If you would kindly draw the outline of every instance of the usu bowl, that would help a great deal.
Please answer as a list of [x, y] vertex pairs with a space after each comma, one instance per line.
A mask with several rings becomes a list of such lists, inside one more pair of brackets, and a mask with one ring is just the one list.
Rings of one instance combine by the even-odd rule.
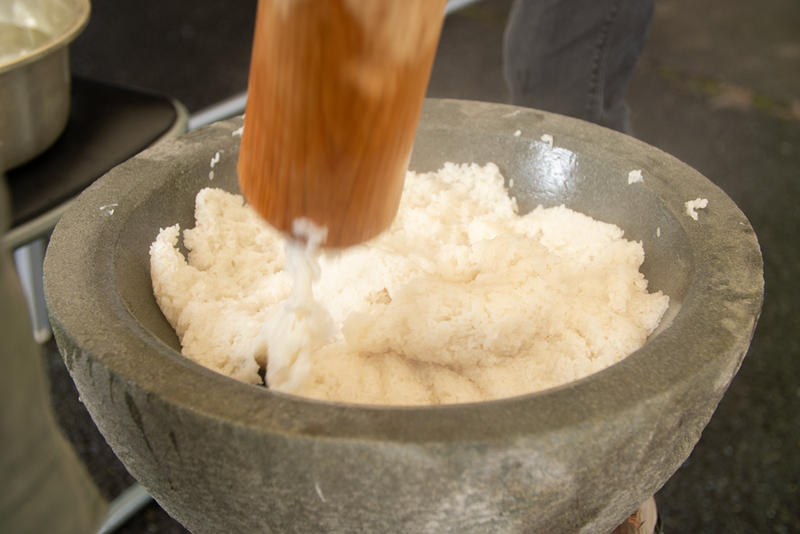
[[[157, 307], [151, 288], [148, 249], [160, 228], [180, 223], [182, 228], [193, 227], [194, 196], [207, 185], [238, 192], [236, 173], [241, 118], [220, 122], [151, 148], [111, 171], [82, 194], [55, 229], [45, 263], [45, 289], [56, 340], [86, 407], [115, 454], [167, 512], [195, 533], [312, 532], [549, 532], [606, 532], [612, 530], [668, 480], [690, 453], [747, 352], [763, 300], [762, 258], [754, 230], [733, 201], [701, 174], [667, 154], [630, 137], [588, 123], [535, 110], [468, 101], [432, 100], [425, 103], [410, 166], [412, 170], [433, 171], [448, 161], [498, 164], [524, 213], [539, 204], [567, 206], [622, 228], [627, 238], [642, 241], [646, 257], [642, 269], [653, 290], [670, 295], [670, 311], [645, 346], [617, 364], [581, 380], [545, 391], [492, 402], [429, 407], [379, 407], [314, 401], [239, 382], [217, 374], [181, 356], [178, 338]], [[696, 221], [686, 213], [686, 200], [709, 199]], [[643, 183], [627, 183], [631, 170], [642, 170]]]

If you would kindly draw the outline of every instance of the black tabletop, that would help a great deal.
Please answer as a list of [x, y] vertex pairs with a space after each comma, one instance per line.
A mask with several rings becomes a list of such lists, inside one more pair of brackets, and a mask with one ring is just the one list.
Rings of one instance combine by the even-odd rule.
[[106, 172], [139, 152], [170, 130], [178, 118], [178, 112], [172, 100], [160, 94], [136, 88], [78, 77], [72, 79], [72, 95], [70, 115], [64, 132], [48, 150], [28, 163], [7, 172], [7, 178], [12, 204], [12, 228], [22, 224], [44, 213], [75, 196]]

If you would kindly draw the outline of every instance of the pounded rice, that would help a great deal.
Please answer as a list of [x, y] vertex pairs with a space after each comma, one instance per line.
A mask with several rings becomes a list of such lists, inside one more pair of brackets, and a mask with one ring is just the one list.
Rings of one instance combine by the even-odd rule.
[[[329, 311], [333, 324], [331, 336], [310, 347], [308, 365], [300, 380], [276, 387], [297, 395], [356, 403], [412, 405], [481, 401], [533, 392], [573, 381], [612, 365], [643, 345], [668, 306], [668, 296], [647, 293], [647, 281], [638, 270], [645, 256], [641, 244], [624, 239], [622, 229], [562, 207], [538, 208], [521, 217], [496, 165], [446, 165], [438, 173], [408, 174], [400, 209], [391, 228], [375, 240], [320, 259], [322, 275], [313, 287], [314, 297]], [[196, 227], [182, 232], [188, 259], [178, 250], [179, 226], [162, 229], [151, 248], [151, 273], [157, 302], [181, 339], [183, 355], [207, 367], [247, 383], [262, 383], [259, 372], [270, 360], [259, 334], [292, 291], [292, 279], [285, 269], [284, 239], [237, 196], [215, 189], [203, 189], [196, 197]]]

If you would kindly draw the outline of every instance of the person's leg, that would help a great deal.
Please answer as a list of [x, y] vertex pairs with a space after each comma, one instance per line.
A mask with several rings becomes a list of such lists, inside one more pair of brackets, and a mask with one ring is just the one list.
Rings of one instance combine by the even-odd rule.
[[[94, 534], [106, 510], [106, 503], [68, 442], [60, 432], [52, 414], [40, 352], [32, 336], [26, 302], [9, 251], [0, 248], [0, 488], [0, 532], [20, 534]], [[8, 215], [4, 182], [0, 174], [0, 235], [7, 229]]]
[[626, 89], [643, 48], [654, 10], [655, 0], [515, 0], [507, 24], [504, 43], [504, 73], [513, 104], [550, 111], [583, 119], [621, 131], [628, 131], [629, 109], [624, 99]]

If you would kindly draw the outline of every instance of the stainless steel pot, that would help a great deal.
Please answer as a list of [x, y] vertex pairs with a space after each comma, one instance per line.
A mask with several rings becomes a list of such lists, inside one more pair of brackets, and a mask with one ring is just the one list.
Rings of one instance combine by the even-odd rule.
[[88, 21], [90, 10], [90, 0], [0, 0], [0, 170], [14, 168], [42, 153], [60, 136], [66, 126], [70, 107], [70, 71], [67, 45], [84, 29]]

